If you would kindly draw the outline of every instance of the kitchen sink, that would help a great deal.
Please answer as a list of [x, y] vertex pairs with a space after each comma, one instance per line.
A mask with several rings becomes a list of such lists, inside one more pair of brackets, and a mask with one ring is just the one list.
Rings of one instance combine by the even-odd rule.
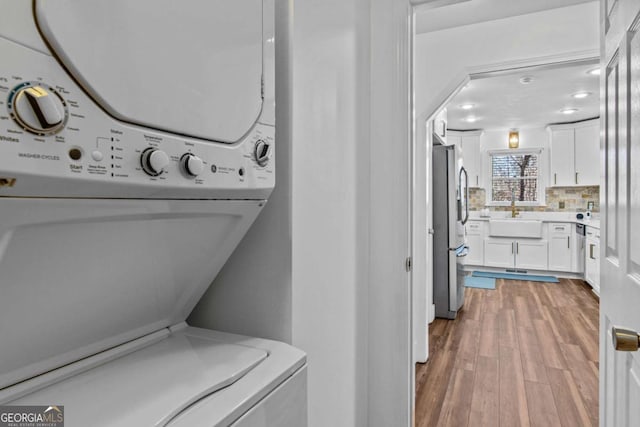
[[509, 237], [532, 238], [542, 238], [542, 221], [536, 220], [525, 220], [516, 218], [514, 219], [493, 219], [489, 221], [489, 235], [492, 237]]

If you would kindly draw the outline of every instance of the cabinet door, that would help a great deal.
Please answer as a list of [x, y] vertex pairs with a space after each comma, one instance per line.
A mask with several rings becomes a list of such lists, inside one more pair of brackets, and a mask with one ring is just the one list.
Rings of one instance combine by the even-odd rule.
[[575, 131], [575, 180], [577, 185], [585, 186], [588, 185], [594, 186], [600, 184], [600, 155], [599, 124], [597, 122], [587, 127], [577, 128]]
[[585, 279], [591, 286], [595, 288], [598, 281], [599, 272], [598, 263], [599, 263], [598, 256], [599, 246], [594, 238], [589, 237], [586, 241], [585, 268]]
[[529, 269], [544, 270], [548, 270], [548, 244], [546, 240], [519, 240], [515, 242], [516, 250], [515, 264], [516, 268]]
[[575, 233], [573, 228], [573, 224], [567, 223], [549, 223], [549, 245], [548, 266], [549, 270], [556, 271], [563, 271], [567, 272], [572, 271], [572, 265], [575, 242], [573, 242]]
[[571, 246], [571, 235], [550, 234], [548, 262], [548, 269], [552, 271], [561, 271], [568, 272], [572, 270], [572, 253], [573, 249]]
[[481, 170], [480, 136], [476, 135], [477, 136], [461, 136], [461, 144], [463, 159], [463, 164], [469, 175], [469, 187], [479, 187], [482, 185]]
[[484, 264], [484, 221], [468, 221], [465, 226], [466, 230], [466, 241], [469, 248], [469, 252], [466, 260], [466, 264], [471, 265], [478, 265], [480, 266]]
[[584, 274], [585, 268], [584, 263], [585, 265], [586, 240], [583, 236], [579, 236], [574, 233], [572, 244], [574, 245], [574, 249], [572, 255], [572, 272]]
[[466, 265], [476, 265], [480, 266], [484, 265], [484, 240], [482, 236], [478, 235], [467, 235], [467, 244], [469, 247], [469, 251], [466, 260]]
[[553, 130], [551, 138], [551, 150], [550, 186], [575, 186], [574, 163], [574, 129], [566, 130]]
[[593, 288], [595, 292], [599, 295], [600, 293], [600, 257], [599, 259], [600, 254], [599, 239], [597, 239], [593, 242], [595, 243], [594, 252], [595, 259], [594, 266], [594, 270], [595, 270], [593, 278], [594, 285]]
[[515, 245], [512, 240], [494, 239], [486, 239], [484, 243], [484, 265], [492, 267], [513, 268], [514, 266], [514, 249]]

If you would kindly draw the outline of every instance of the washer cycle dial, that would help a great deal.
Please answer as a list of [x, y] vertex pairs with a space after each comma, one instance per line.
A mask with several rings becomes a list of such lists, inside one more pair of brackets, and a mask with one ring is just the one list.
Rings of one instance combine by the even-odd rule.
[[188, 177], [196, 177], [202, 173], [204, 169], [204, 163], [202, 159], [195, 155], [191, 153], [185, 153], [180, 160], [180, 164], [183, 171]]
[[141, 165], [143, 169], [148, 175], [153, 176], [158, 176], [162, 174], [164, 170], [169, 164], [169, 158], [167, 154], [163, 151], [157, 149], [150, 147], [143, 151], [141, 158]]
[[264, 140], [261, 139], [256, 142], [254, 149], [254, 157], [259, 166], [265, 167], [268, 162], [270, 155], [270, 145]]
[[56, 133], [64, 127], [67, 116], [66, 104], [62, 97], [51, 87], [38, 82], [26, 82], [13, 89], [9, 96], [8, 102], [9, 112], [12, 117], [21, 127], [30, 132], [40, 135], [48, 135]]

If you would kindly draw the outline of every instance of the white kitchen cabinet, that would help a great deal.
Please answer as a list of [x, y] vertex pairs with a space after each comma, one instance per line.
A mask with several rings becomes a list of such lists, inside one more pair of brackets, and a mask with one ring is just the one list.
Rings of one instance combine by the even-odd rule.
[[586, 235], [585, 272], [585, 279], [592, 287], [597, 294], [599, 294], [600, 284], [600, 234], [599, 229], [587, 226]]
[[585, 186], [600, 185], [600, 166], [599, 119], [573, 124], [548, 126], [551, 134], [550, 151], [550, 186]]
[[478, 265], [480, 266], [484, 264], [484, 221], [468, 221], [466, 225], [466, 238], [469, 251], [466, 260], [466, 265]]
[[466, 132], [461, 138], [461, 144], [463, 159], [463, 164], [468, 173], [469, 179], [469, 187], [481, 187], [482, 183], [481, 166], [480, 133], [472, 135], [465, 135], [469, 132]]
[[463, 165], [467, 171], [469, 178], [469, 187], [483, 187], [482, 174], [482, 166], [480, 144], [481, 131], [449, 131], [448, 136], [448, 144], [458, 146], [462, 155]]
[[575, 166], [576, 180], [579, 185], [592, 185], [590, 186], [600, 185], [600, 145], [599, 138], [600, 132], [599, 123], [596, 121], [593, 125], [581, 127], [575, 129]]
[[484, 241], [484, 252], [485, 260], [484, 265], [489, 267], [510, 268], [514, 268], [514, 241], [511, 239], [489, 238]]
[[573, 166], [575, 154], [574, 145], [574, 138], [575, 134], [574, 129], [560, 129], [551, 131], [551, 186], [569, 186], [574, 185], [574, 168]]
[[453, 144], [448, 140], [447, 119], [447, 108], [443, 108], [437, 115], [432, 122], [433, 132], [440, 140], [443, 144], [448, 145]]
[[548, 269], [552, 271], [559, 271], [568, 272], [572, 271], [572, 266], [575, 249], [575, 233], [573, 228], [573, 224], [567, 223], [549, 223], [549, 241], [548, 264]]
[[458, 135], [453, 132], [455, 131], [449, 131], [447, 135], [447, 145], [461, 145], [461, 136]]
[[529, 239], [527, 240], [519, 240], [515, 241], [515, 267], [519, 269], [525, 269], [546, 270], [548, 266], [547, 258], [548, 254], [547, 240]]
[[548, 245], [546, 240], [538, 239], [515, 239], [493, 238], [487, 238], [485, 241], [485, 266], [492, 267], [525, 269], [546, 270], [548, 265], [547, 259], [548, 255]]

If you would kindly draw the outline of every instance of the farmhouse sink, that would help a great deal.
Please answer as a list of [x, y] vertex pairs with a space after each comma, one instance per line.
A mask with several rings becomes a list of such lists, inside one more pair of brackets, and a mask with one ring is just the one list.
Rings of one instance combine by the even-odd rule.
[[542, 221], [536, 220], [524, 220], [515, 218], [517, 219], [493, 219], [489, 221], [489, 235], [493, 237], [509, 237], [532, 238], [542, 238]]

